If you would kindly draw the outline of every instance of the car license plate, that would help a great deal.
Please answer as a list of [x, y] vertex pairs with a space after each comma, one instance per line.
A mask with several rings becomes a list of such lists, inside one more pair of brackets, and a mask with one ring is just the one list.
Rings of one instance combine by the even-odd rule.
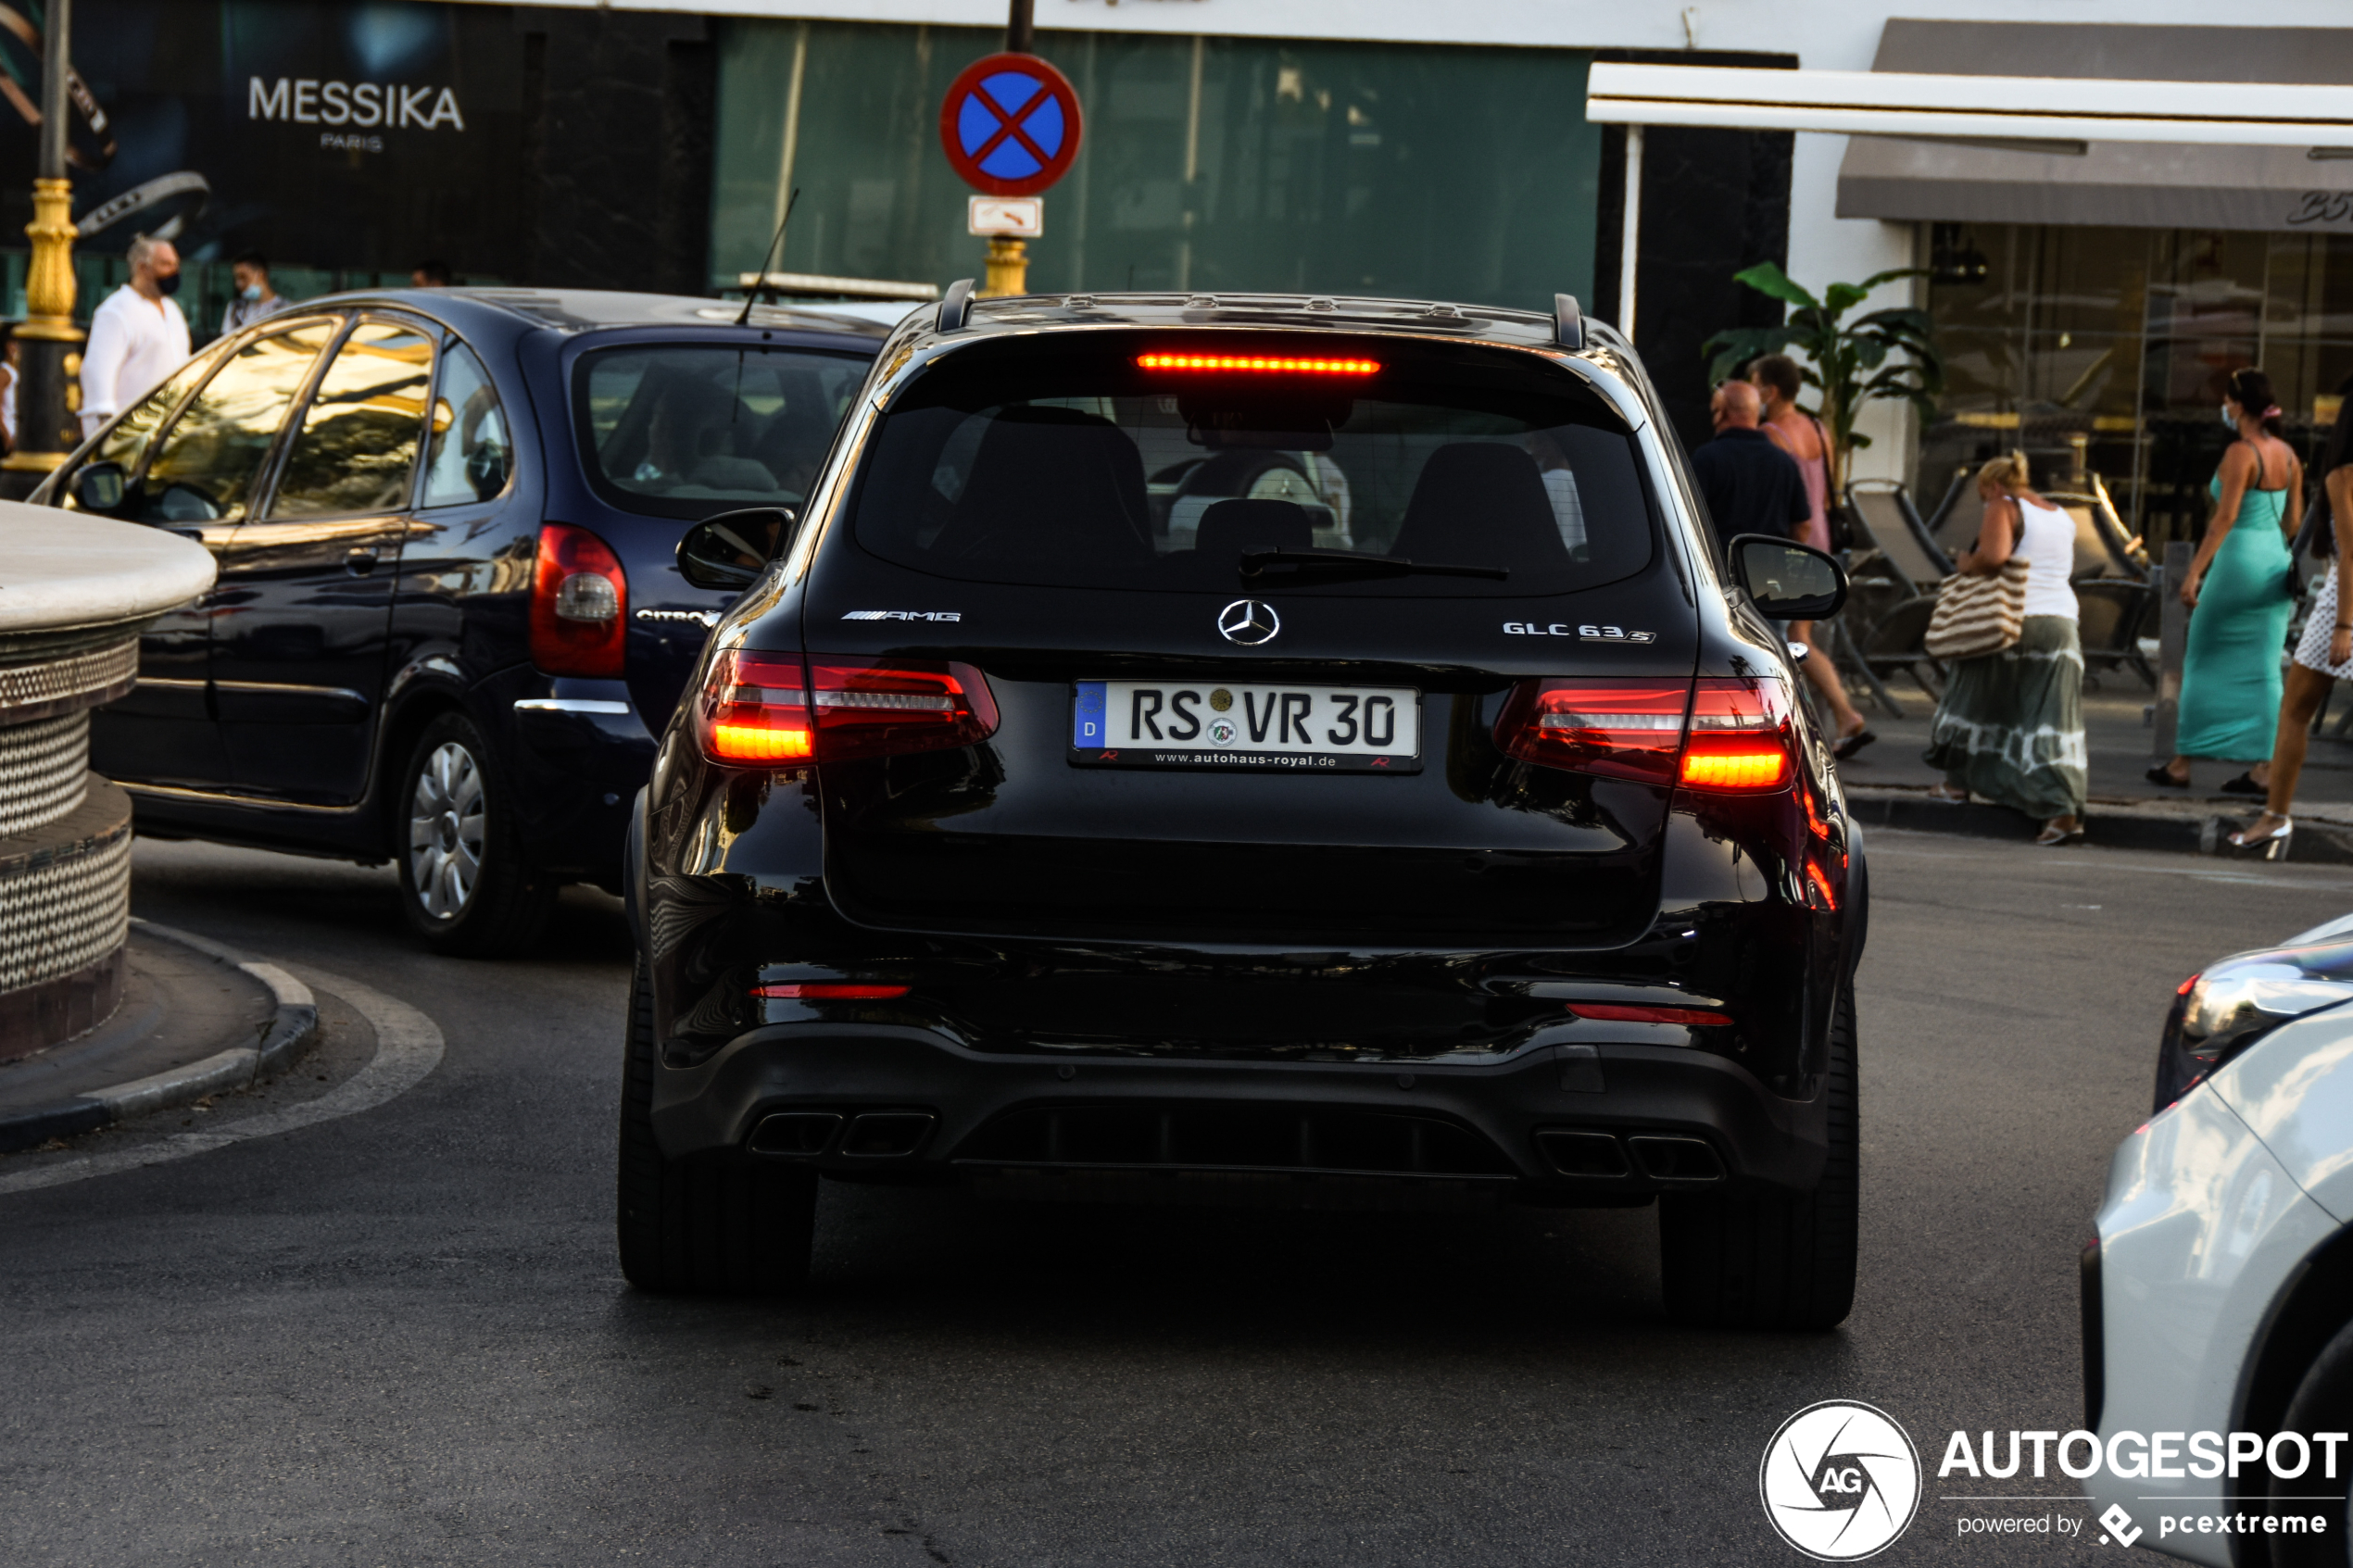
[[1129, 681], [1082, 681], [1076, 684], [1071, 746], [1071, 761], [1082, 765], [1314, 771], [1419, 771], [1419, 692], [1410, 688]]

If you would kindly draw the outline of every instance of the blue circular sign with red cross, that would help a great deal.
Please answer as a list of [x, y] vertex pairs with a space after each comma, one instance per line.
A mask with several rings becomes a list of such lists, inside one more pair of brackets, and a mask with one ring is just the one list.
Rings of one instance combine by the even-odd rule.
[[1079, 100], [1068, 80], [1045, 60], [1030, 55], [1001, 53], [984, 57], [965, 69], [949, 88], [940, 115], [941, 143], [950, 164], [962, 180], [985, 194], [1005, 196], [1033, 195], [1053, 185], [1066, 171], [1078, 152], [1082, 131]]

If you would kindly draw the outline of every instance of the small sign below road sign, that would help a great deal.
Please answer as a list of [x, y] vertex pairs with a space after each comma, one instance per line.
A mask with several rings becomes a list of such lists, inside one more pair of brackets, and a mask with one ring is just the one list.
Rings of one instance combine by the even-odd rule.
[[1033, 55], [1000, 53], [979, 59], [961, 72], [948, 91], [941, 108], [940, 133], [944, 152], [957, 175], [975, 189], [993, 196], [1031, 196], [1053, 185], [1067, 170], [1077, 154], [1082, 132], [1080, 107], [1075, 89], [1057, 69]]
[[1039, 237], [1042, 233], [1042, 197], [1004, 197], [975, 195], [968, 199], [968, 232], [977, 236]]

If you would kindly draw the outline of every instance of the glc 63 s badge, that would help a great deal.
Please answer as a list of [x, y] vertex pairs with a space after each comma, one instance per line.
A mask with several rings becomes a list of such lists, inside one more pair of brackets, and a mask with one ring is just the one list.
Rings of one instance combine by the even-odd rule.
[[1655, 633], [1647, 631], [1630, 630], [1610, 625], [1507, 621], [1502, 624], [1504, 633], [1519, 635], [1574, 637], [1586, 642], [1617, 643], [1630, 645], [1647, 645], [1655, 642]]

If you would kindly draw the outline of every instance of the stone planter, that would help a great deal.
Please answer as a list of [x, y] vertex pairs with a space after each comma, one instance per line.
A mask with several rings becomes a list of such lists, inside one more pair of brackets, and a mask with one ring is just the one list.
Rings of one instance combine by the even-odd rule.
[[0, 501], [0, 1060], [22, 1056], [84, 1033], [110, 1017], [119, 999], [128, 917], [132, 812], [128, 796], [88, 768], [91, 709], [128, 694], [136, 680], [139, 630], [155, 617], [202, 594], [214, 580], [214, 558], [199, 545], [167, 532], [70, 512]]

